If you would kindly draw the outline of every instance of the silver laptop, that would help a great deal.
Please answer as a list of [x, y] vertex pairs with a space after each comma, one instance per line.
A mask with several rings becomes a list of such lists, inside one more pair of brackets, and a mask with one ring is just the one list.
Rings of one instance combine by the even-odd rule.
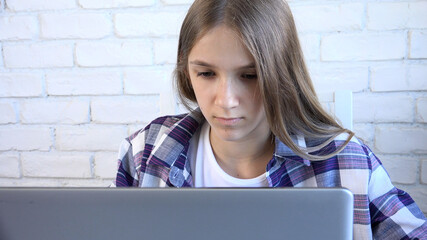
[[127, 240], [141, 239], [148, 240], [180, 239], [185, 240], [219, 240], [318, 239], [339, 240], [352, 239], [353, 223], [353, 195], [349, 190], [336, 188], [264, 188], [242, 189], [153, 189], [128, 188], [124, 189], [52, 188], [0, 188], [0, 240], [110, 240], [114, 239]]

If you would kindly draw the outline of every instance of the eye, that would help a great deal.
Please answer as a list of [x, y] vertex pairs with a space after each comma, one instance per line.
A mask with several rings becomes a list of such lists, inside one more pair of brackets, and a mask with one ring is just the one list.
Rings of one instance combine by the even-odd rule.
[[211, 77], [215, 76], [215, 73], [210, 71], [205, 71], [207, 72], [198, 72], [197, 75], [199, 77], [207, 78], [211, 78]]
[[257, 79], [257, 74], [243, 74], [240, 76], [244, 79], [252, 80]]

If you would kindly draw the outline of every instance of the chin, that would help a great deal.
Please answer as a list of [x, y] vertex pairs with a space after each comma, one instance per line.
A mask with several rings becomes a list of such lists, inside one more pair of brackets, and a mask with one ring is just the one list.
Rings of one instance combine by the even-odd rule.
[[242, 140], [244, 136], [244, 134], [239, 131], [235, 130], [228, 129], [226, 130], [222, 129], [218, 131], [215, 131], [216, 134], [221, 140], [231, 142]]

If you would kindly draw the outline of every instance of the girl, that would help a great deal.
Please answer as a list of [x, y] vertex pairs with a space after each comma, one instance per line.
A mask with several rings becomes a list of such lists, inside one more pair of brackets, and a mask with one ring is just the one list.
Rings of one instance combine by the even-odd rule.
[[121, 144], [119, 166], [115, 186], [156, 187], [346, 187], [354, 193], [354, 239], [395, 239], [420, 237], [427, 235], [427, 224], [423, 214], [408, 194], [394, 187], [381, 163], [367, 146], [354, 137], [353, 133], [337, 124], [335, 120], [323, 110], [317, 98], [304, 61], [291, 11], [285, 1], [273, 0], [196, 0], [191, 7], [183, 23], [180, 33], [176, 71], [176, 85], [181, 100], [189, 109], [195, 104], [196, 108], [184, 115], [157, 118], [145, 128], [132, 135]]

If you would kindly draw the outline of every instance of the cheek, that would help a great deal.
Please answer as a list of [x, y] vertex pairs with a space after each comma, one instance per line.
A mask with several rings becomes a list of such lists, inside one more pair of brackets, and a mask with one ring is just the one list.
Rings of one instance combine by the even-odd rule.
[[249, 86], [247, 86], [245, 93], [245, 97], [252, 106], [254, 108], [260, 108], [263, 104], [262, 105], [263, 100], [262, 99], [257, 85], [256, 84], [252, 84]]
[[196, 97], [197, 102], [201, 108], [202, 107], [203, 103], [206, 102], [210, 95], [212, 91], [209, 90], [209, 86], [200, 81], [197, 82], [192, 80], [191, 82], [195, 97]]

